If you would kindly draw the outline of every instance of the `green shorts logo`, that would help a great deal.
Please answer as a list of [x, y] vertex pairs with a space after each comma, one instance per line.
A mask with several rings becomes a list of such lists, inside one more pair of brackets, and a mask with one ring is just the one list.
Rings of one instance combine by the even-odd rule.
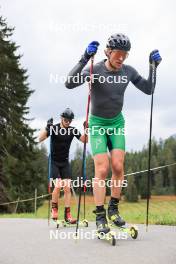
[[102, 142], [102, 139], [101, 138], [97, 138], [96, 141], [96, 148], [97, 150], [99, 146]]

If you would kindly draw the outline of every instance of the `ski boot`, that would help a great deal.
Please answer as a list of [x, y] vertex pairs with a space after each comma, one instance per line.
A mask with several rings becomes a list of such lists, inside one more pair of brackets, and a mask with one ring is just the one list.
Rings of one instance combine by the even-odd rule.
[[115, 198], [112, 198], [109, 203], [108, 208], [108, 217], [110, 221], [110, 226], [115, 227], [117, 227], [120, 232], [128, 234], [131, 238], [136, 239], [138, 236], [138, 228], [135, 226], [127, 227], [125, 222], [124, 220], [119, 214], [118, 206], [119, 200]]
[[124, 219], [120, 216], [118, 208], [118, 203], [119, 203], [118, 199], [113, 198], [115, 199], [111, 199], [108, 206], [108, 217], [109, 219], [115, 226], [120, 227], [121, 227], [125, 225], [125, 223]]
[[73, 219], [71, 215], [70, 208], [71, 207], [65, 207], [65, 214], [64, 218], [66, 223], [68, 224], [72, 224], [70, 225], [75, 224], [76, 224], [77, 220], [76, 222], [76, 219]]
[[58, 217], [58, 204], [56, 203], [52, 203], [51, 216], [51, 218], [55, 221], [57, 221]]
[[102, 211], [98, 211], [97, 209], [92, 212], [96, 214], [96, 219], [97, 233], [101, 233], [106, 234], [109, 232], [110, 232], [110, 227], [109, 229], [108, 223], [106, 217], [106, 211], [104, 208]]
[[110, 242], [111, 245], [115, 246], [116, 242], [115, 235], [115, 233], [111, 231], [108, 225], [108, 223], [106, 217], [106, 211], [104, 208], [102, 211], [98, 211], [97, 209], [94, 211], [93, 211], [96, 215], [96, 224], [97, 228], [96, 235], [98, 239], [106, 240], [106, 241]]

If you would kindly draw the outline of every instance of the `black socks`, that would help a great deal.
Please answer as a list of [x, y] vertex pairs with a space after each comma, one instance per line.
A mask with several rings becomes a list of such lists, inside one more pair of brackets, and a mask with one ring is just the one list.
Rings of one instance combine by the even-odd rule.
[[115, 204], [113, 203], [118, 204], [119, 203], [119, 199], [114, 197], [112, 197], [111, 196], [110, 203], [112, 203]]
[[96, 210], [97, 212], [101, 212], [104, 211], [104, 205], [100, 205], [102, 206], [96, 206]]

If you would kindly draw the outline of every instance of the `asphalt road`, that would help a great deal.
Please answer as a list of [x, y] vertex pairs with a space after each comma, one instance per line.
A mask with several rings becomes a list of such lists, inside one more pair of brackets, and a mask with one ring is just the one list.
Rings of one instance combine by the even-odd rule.
[[176, 264], [176, 226], [158, 226], [150, 225], [147, 234], [143, 225], [138, 225], [139, 231], [139, 235], [137, 239], [128, 238], [123, 234], [117, 235], [117, 241], [116, 246], [112, 246], [106, 241], [98, 240], [94, 235], [93, 231], [95, 228], [95, 223], [89, 223], [89, 228], [82, 228], [80, 231], [80, 240], [75, 242], [73, 235], [75, 232], [75, 228], [61, 228], [57, 231], [52, 224], [48, 228], [47, 220], [25, 219], [4, 219], [0, 218], [0, 264], [57, 264], [62, 263], [67, 264], [102, 264], [106, 263], [115, 264], [140, 264]]

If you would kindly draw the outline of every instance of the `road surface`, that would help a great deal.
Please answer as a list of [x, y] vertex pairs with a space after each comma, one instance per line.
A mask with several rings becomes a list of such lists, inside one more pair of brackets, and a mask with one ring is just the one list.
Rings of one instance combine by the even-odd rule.
[[80, 230], [80, 239], [76, 243], [72, 236], [75, 232], [75, 228], [61, 228], [57, 231], [52, 224], [48, 228], [47, 220], [33, 219], [6, 219], [0, 218], [0, 264], [61, 264], [59, 263], [67, 264], [103, 264], [107, 263], [114, 264], [167, 264], [176, 264], [176, 226], [158, 226], [150, 225], [147, 234], [144, 225], [138, 225], [139, 233], [137, 240], [125, 237], [123, 233], [117, 236], [117, 241], [116, 246], [112, 246], [106, 241], [99, 240], [93, 236], [95, 227], [95, 223], [89, 223], [89, 227]]

